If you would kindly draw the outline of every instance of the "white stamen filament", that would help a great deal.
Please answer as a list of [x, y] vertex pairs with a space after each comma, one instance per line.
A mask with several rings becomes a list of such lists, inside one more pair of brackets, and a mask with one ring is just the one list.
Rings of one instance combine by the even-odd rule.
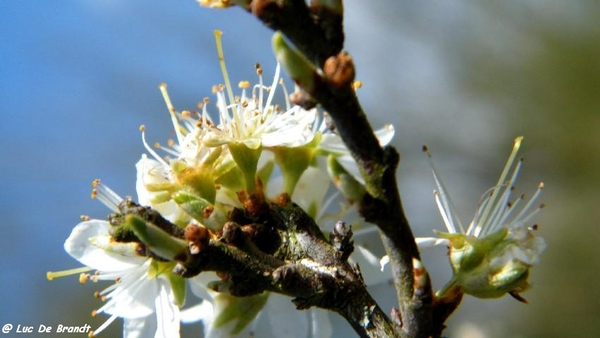
[[119, 205], [124, 199], [117, 194], [111, 189], [105, 185], [101, 183], [101, 182], [98, 178], [92, 182], [93, 190], [92, 194], [93, 198], [96, 198], [112, 211], [117, 212], [119, 211]]
[[[496, 201], [498, 197], [499, 191], [505, 184], [505, 180], [518, 152], [523, 136], [517, 137], [514, 141], [514, 145], [511, 153], [497, 183], [492, 192], [489, 200], [481, 216], [481, 223], [483, 223], [487, 220], [492, 209], [496, 205]], [[474, 233], [477, 232], [477, 233], [481, 230], [474, 229]]]
[[488, 219], [482, 219], [476, 228], [474, 232], [474, 236], [485, 235], [489, 233], [498, 226], [498, 222], [503, 218], [503, 215], [507, 209], [507, 208], [512, 191], [522, 164], [522, 160], [520, 160], [514, 170], [510, 180], [504, 184], [501, 188], [497, 190], [497, 193], [503, 192], [500, 197], [492, 211]]
[[[532, 206], [536, 201], [540, 194], [543, 189], [544, 185], [543, 183], [540, 183], [537, 188], [536, 191], [532, 197], [526, 205], [521, 211], [521, 212], [514, 218], [518, 220], [525, 214], [529, 211]], [[526, 217], [528, 219], [532, 216], [530, 215]], [[537, 213], [537, 210], [535, 210], [534, 213]], [[538, 210], [540, 209], [539, 207]]]
[[[284, 94], [286, 107], [286, 111], [290, 110], [291, 106], [289, 98], [289, 94], [285, 85], [283, 78], [281, 78], [279, 82], [280, 85]], [[279, 64], [278, 62], [278, 66], [279, 68]]]
[[445, 209], [445, 207], [443, 203], [440, 198], [440, 192], [436, 190], [434, 192], [434, 197], [440, 213], [442, 217], [444, 223], [447, 229], [450, 233], [457, 233], [457, 231], [451, 219], [452, 217], [453, 216], [449, 215], [449, 210]]
[[164, 161], [164, 159], [157, 153], [154, 150], [147, 142], [145, 138], [145, 127], [141, 125], [140, 130], [142, 134], [142, 139], [144, 146], [148, 152], [152, 155], [152, 157], [166, 167], [169, 167], [168, 163]]
[[170, 115], [175, 131], [179, 144], [183, 144], [184, 136], [182, 129], [179, 123], [177, 118], [176, 111], [173, 105], [167, 90], [167, 86], [165, 83], [161, 83], [159, 86]]
[[92, 270], [92, 268], [86, 267], [79, 267], [81, 268], [77, 268], [59, 271], [54, 272], [48, 271], [46, 276], [48, 280], [52, 280], [56, 278], [64, 277], [83, 273], [88, 272]]
[[91, 335], [92, 337], [98, 334], [108, 327], [118, 316], [116, 315], [111, 315], [99, 328], [93, 331]]
[[[448, 230], [452, 233], [457, 233], [456, 227], [454, 224], [454, 220], [453, 216], [457, 214], [453, 203], [450, 197], [447, 193], [447, 190], [440, 177], [438, 174], [437, 169], [432, 159], [432, 156], [428, 150], [425, 150], [428, 156], [428, 160], [434, 176], [438, 190], [439, 197], [438, 208], [440, 201], [443, 207], [447, 214], [447, 218], [446, 216]], [[456, 216], [456, 222], [460, 231], [460, 233], [464, 233], [464, 228], [459, 218]]]
[[267, 101], [263, 109], [263, 112], [266, 111], [269, 106], [270, 106], [275, 94], [278, 80], [279, 80], [280, 72], [280, 65], [278, 62], [277, 64], [273, 81], [273, 83], [270, 88], [269, 95], [267, 99]]

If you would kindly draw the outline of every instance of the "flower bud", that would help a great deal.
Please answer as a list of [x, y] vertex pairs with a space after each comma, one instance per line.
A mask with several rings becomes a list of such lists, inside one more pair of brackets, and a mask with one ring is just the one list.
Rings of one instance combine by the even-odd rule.
[[482, 238], [460, 234], [453, 234], [439, 233], [440, 237], [448, 239], [450, 243], [450, 250], [449, 255], [452, 268], [454, 272], [455, 285], [459, 285], [464, 293], [480, 298], [498, 298], [508, 293], [517, 294], [529, 288], [528, 278], [530, 269], [538, 260], [539, 256], [546, 246], [545, 242], [542, 238], [534, 236], [531, 229], [523, 228], [509, 229], [505, 228]]

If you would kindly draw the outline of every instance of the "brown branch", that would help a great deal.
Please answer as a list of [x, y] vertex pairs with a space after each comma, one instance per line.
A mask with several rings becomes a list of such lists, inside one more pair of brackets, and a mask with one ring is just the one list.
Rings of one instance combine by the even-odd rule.
[[[377, 225], [381, 231], [382, 240], [390, 259], [394, 283], [396, 288], [403, 330], [406, 335], [412, 337], [428, 337], [432, 319], [431, 305], [432, 299], [431, 288], [417, 294], [413, 287], [413, 259], [419, 259], [419, 253], [401, 203], [396, 182], [396, 169], [399, 162], [399, 153], [392, 147], [382, 148], [375, 136], [368, 120], [359, 103], [352, 86], [355, 72], [351, 57], [346, 53], [336, 53], [343, 46], [338, 46], [334, 49], [322, 49], [322, 43], [328, 39], [321, 30], [315, 29], [314, 18], [307, 15], [310, 11], [304, 1], [251, 1], [252, 12], [269, 27], [279, 30], [294, 43], [296, 48], [309, 59], [322, 68], [323, 75], [314, 72], [311, 88], [304, 88], [310, 96], [324, 108], [333, 119], [337, 131], [355, 159], [366, 182], [367, 193], [359, 205], [359, 210], [366, 220]], [[335, 24], [325, 31], [329, 32], [343, 29], [341, 24]], [[343, 36], [343, 32], [332, 35]], [[313, 15], [318, 12], [313, 8]]]
[[[248, 0], [245, 8], [258, 18], [268, 27], [282, 32], [306, 58], [316, 65], [322, 72], [314, 72], [310, 85], [302, 88], [306, 91], [295, 95], [293, 99], [297, 104], [309, 106], [320, 104], [331, 116], [337, 131], [355, 159], [365, 180], [367, 193], [359, 205], [359, 210], [365, 219], [379, 227], [383, 244], [390, 259], [392, 274], [397, 293], [399, 309], [394, 311], [394, 321], [402, 327], [401, 336], [419, 337], [440, 336], [447, 318], [455, 309], [460, 301], [434, 300], [429, 279], [425, 271], [425, 284], [415, 281], [416, 271], [412, 261], [421, 259], [413, 235], [403, 210], [396, 179], [396, 170], [399, 163], [399, 153], [392, 147], [382, 148], [375, 136], [368, 120], [359, 103], [352, 86], [355, 70], [351, 57], [342, 51], [344, 39], [343, 24], [343, 10], [340, 3], [330, 2], [323, 6], [319, 0], [311, 0], [308, 6], [304, 0]], [[333, 9], [326, 6], [338, 6]], [[303, 83], [296, 81], [302, 87]]]
[[266, 291], [274, 292], [293, 297], [292, 301], [300, 311], [314, 306], [336, 312], [344, 316], [360, 337], [389, 337], [400, 336], [399, 327], [389, 319], [369, 294], [359, 269], [348, 262], [348, 258], [352, 251], [352, 232], [341, 221], [337, 224], [328, 241], [314, 220], [300, 208], [293, 204], [281, 205], [264, 202], [264, 198], [257, 198], [258, 204], [247, 205], [245, 209], [235, 209], [230, 215], [231, 221], [226, 223], [220, 233], [211, 235], [196, 225], [189, 225], [184, 234], [157, 212], [147, 207], [141, 207], [129, 200], [122, 203], [120, 217], [111, 216], [113, 228], [118, 230], [128, 214], [134, 214], [145, 221], [156, 225], [172, 236], [185, 240], [198, 250], [182, 256], [173, 272], [187, 279], [206, 271], [215, 271], [229, 286], [230, 295], [242, 297], [259, 294]]

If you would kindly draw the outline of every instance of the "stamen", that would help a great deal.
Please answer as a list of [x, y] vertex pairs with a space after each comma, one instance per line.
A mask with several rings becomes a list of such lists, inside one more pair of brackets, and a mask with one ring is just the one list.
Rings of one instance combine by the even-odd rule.
[[79, 277], [79, 282], [80, 284], [84, 284], [88, 281], [90, 280], [90, 275], [85, 273], [81, 273]]
[[[499, 190], [505, 185], [506, 176], [511, 168], [520, 147], [523, 137], [522, 136], [515, 138], [513, 149], [501, 174], [499, 179], [497, 183], [493, 189], [489, 200], [481, 216], [482, 223], [484, 223], [488, 218], [493, 206], [495, 205], [499, 194]], [[474, 230], [478, 233], [480, 231]]]
[[[521, 159], [518, 163], [514, 170], [509, 182], [503, 184], [504, 190], [501, 196], [488, 219], [481, 219], [481, 223], [477, 224], [479, 225], [475, 230], [474, 236], [478, 237], [480, 233], [484, 235], [493, 231], [502, 225], [500, 221], [501, 219], [505, 219], [505, 217], [502, 217], [509, 199], [515, 183], [519, 172], [522, 165], [523, 159]], [[499, 193], [502, 187], [496, 191]]]
[[218, 57], [221, 68], [222, 73], [229, 98], [230, 102], [234, 103], [234, 97], [227, 70], [225, 62], [223, 49], [222, 44], [221, 36], [223, 32], [219, 30], [215, 30], [214, 33], [216, 41]]
[[519, 222], [519, 221], [523, 216], [523, 220], [521, 220], [521, 222], [525, 222], [538, 212], [540, 209], [544, 207], [543, 203], [538, 209], [531, 212], [528, 216], [524, 216], [531, 208], [541, 193], [544, 187], [544, 186], [543, 182], [540, 182], [536, 191], [532, 197], [526, 205], [521, 211], [515, 218], [515, 221]]
[[101, 182], [98, 178], [92, 182], [93, 191], [92, 189], [92, 198], [96, 198], [106, 206], [113, 211], [118, 212], [119, 210], [119, 204], [124, 200], [107, 186], [101, 183]]
[[[117, 315], [112, 315], [109, 319], [104, 322], [99, 328], [94, 331], [90, 332], [92, 338], [93, 337], [97, 334], [101, 332], [109, 326], [117, 317]], [[96, 315], [95, 313], [91, 316], [95, 316]]]
[[434, 192], [434, 197], [440, 213], [442, 217], [444, 223], [447, 229], [450, 233], [457, 233], [457, 231], [452, 221], [452, 217], [448, 214], [449, 212], [445, 207], [440, 197], [440, 192], [436, 190]]
[[167, 86], [164, 82], [159, 85], [159, 88], [163, 96], [165, 102], [169, 111], [171, 118], [175, 131], [179, 144], [182, 144], [184, 140], [184, 135], [185, 131], [179, 123], [177, 118], [176, 111], [173, 105], [167, 90]]
[[202, 103], [199, 103], [199, 107], [202, 109], [201, 122], [203, 126], [207, 126], [209, 123], [209, 121], [211, 126], [212, 124], [212, 122], [209, 116], [208, 115], [207, 107], [210, 102], [210, 100], [208, 97], [204, 97]]
[[456, 222], [461, 233], [465, 233], [464, 228], [458, 216], [454, 217], [452, 216], [457, 215], [455, 208], [450, 197], [447, 193], [447, 189], [441, 180], [436, 167], [433, 161], [432, 156], [427, 147], [423, 145], [423, 151], [427, 154], [429, 163], [433, 173], [436, 184], [438, 188], [439, 200], [436, 195], [436, 201], [438, 201], [438, 207], [444, 209], [446, 216], [445, 222], [448, 229], [451, 233], [458, 233], [458, 232], [454, 224], [454, 218], [456, 218]]
[[258, 86], [259, 90], [259, 101], [258, 105], [259, 109], [263, 110], [263, 89], [264, 91], [263, 81], [262, 77], [263, 71], [259, 63], [256, 63], [255, 66], [256, 72], [259, 78], [259, 82]]
[[275, 94], [277, 83], [279, 79], [280, 75], [280, 67], [281, 69], [280, 63], [277, 63], [275, 74], [273, 81], [273, 83], [269, 92], [269, 97], [268, 95], [267, 101], [263, 109], [264, 112], [269, 106], [270, 106]]
[[49, 281], [50, 281], [56, 278], [64, 277], [83, 273], [88, 272], [92, 270], [92, 268], [88, 267], [79, 267], [81, 268], [77, 268], [59, 271], [54, 272], [50, 271], [47, 272], [46, 276]]
[[289, 111], [291, 108], [290, 100], [290, 96], [285, 85], [285, 82], [283, 78], [282, 77], [279, 81], [279, 83], [282, 89], [284, 94], [286, 107], [286, 111]]
[[168, 167], [169, 166], [158, 154], [150, 147], [145, 138], [145, 126], [141, 125], [139, 129], [141, 131], [142, 135], [142, 139], [144, 146], [148, 152], [152, 155], [152, 157], [159, 162], [164, 166]]

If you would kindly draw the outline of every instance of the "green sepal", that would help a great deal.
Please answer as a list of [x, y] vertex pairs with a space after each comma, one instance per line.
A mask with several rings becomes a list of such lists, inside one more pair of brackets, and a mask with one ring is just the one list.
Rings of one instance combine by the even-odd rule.
[[335, 155], [329, 155], [327, 161], [327, 170], [334, 184], [351, 203], [362, 200], [365, 193], [365, 187], [359, 182], [349, 173], [346, 170], [337, 160]]
[[186, 295], [186, 280], [183, 278], [172, 273], [173, 272], [166, 274], [167, 279], [168, 279], [172, 289], [174, 296], [176, 302], [179, 307], [183, 307], [185, 303]]
[[275, 161], [281, 170], [284, 181], [283, 191], [291, 196], [300, 178], [311, 163], [315, 152], [314, 141], [306, 145], [298, 147], [274, 147], [270, 148], [273, 152], [275, 156]]
[[440, 237], [448, 239], [451, 243], [450, 254], [450, 262], [455, 273], [463, 273], [471, 271], [475, 269], [483, 263], [486, 258], [493, 254], [498, 246], [507, 236], [508, 230], [504, 228], [483, 238], [479, 238], [472, 236], [464, 235], [466, 234], [436, 232]]
[[[173, 199], [179, 206], [183, 210], [194, 219], [212, 230], [220, 230], [227, 220], [226, 215], [218, 208], [204, 199], [192, 193], [184, 191], [179, 191], [173, 195]], [[205, 218], [206, 213], [205, 210], [208, 207], [214, 207], [209, 217]]]
[[232, 142], [227, 144], [233, 159], [242, 172], [245, 180], [246, 192], [251, 193], [255, 192], [255, 183], [258, 161], [262, 152], [262, 145], [255, 149], [250, 148], [243, 143], [236, 143]]
[[190, 167], [183, 161], [178, 159], [170, 161], [170, 165], [172, 170], [176, 175], [188, 168]]
[[235, 162], [231, 161], [233, 167], [231, 168], [223, 174], [218, 177], [214, 183], [219, 184], [226, 188], [234, 191], [238, 191], [244, 189], [244, 175], [240, 168], [235, 165]]
[[315, 80], [318, 76], [317, 69], [314, 64], [309, 61], [306, 57], [297, 50], [289, 45], [280, 31], [276, 31], [272, 38], [272, 45], [276, 58], [283, 66], [293, 80], [301, 87], [309, 93], [314, 91], [315, 87]]
[[449, 256], [451, 265], [455, 275], [449, 285], [459, 285], [464, 293], [480, 298], [498, 298], [509, 292], [521, 292], [529, 287], [528, 279], [530, 266], [517, 259], [505, 259], [503, 255], [510, 255], [510, 246], [517, 245], [514, 241], [507, 239], [508, 229], [503, 228], [482, 238], [461, 234], [437, 233], [440, 237], [448, 239], [451, 243]]
[[152, 223], [146, 223], [143, 219], [131, 214], [126, 216], [125, 223], [134, 232], [138, 239], [148, 247], [153, 253], [162, 258], [171, 261], [184, 261], [187, 259], [188, 249], [187, 243], [180, 239], [171, 236], [166, 232]]
[[179, 205], [184, 211], [197, 221], [201, 222], [205, 218], [203, 217], [205, 208], [212, 205], [211, 203], [204, 199], [194, 194], [184, 191], [179, 191], [173, 195], [173, 201]]
[[211, 203], [215, 203], [216, 194], [215, 181], [212, 174], [212, 167], [201, 165], [196, 167], [190, 167], [178, 173], [177, 176], [178, 181], [183, 189], [188, 189], [195, 192], [195, 193]]
[[231, 295], [227, 292], [221, 292], [214, 299], [216, 309], [217, 308], [221, 310], [216, 314], [213, 324], [217, 328], [235, 320], [235, 324], [230, 334], [235, 335], [239, 334], [256, 316], [264, 306], [268, 300], [269, 292], [264, 292], [261, 294], [244, 297], [236, 297]]
[[210, 167], [214, 166], [214, 164], [220, 157], [223, 151], [223, 147], [216, 147], [212, 148], [208, 155], [202, 162], [202, 164], [212, 166]]
[[274, 169], [275, 165], [274, 161], [270, 160], [269, 160], [258, 170], [257, 175], [263, 184], [263, 190], [267, 191], [267, 186]]

